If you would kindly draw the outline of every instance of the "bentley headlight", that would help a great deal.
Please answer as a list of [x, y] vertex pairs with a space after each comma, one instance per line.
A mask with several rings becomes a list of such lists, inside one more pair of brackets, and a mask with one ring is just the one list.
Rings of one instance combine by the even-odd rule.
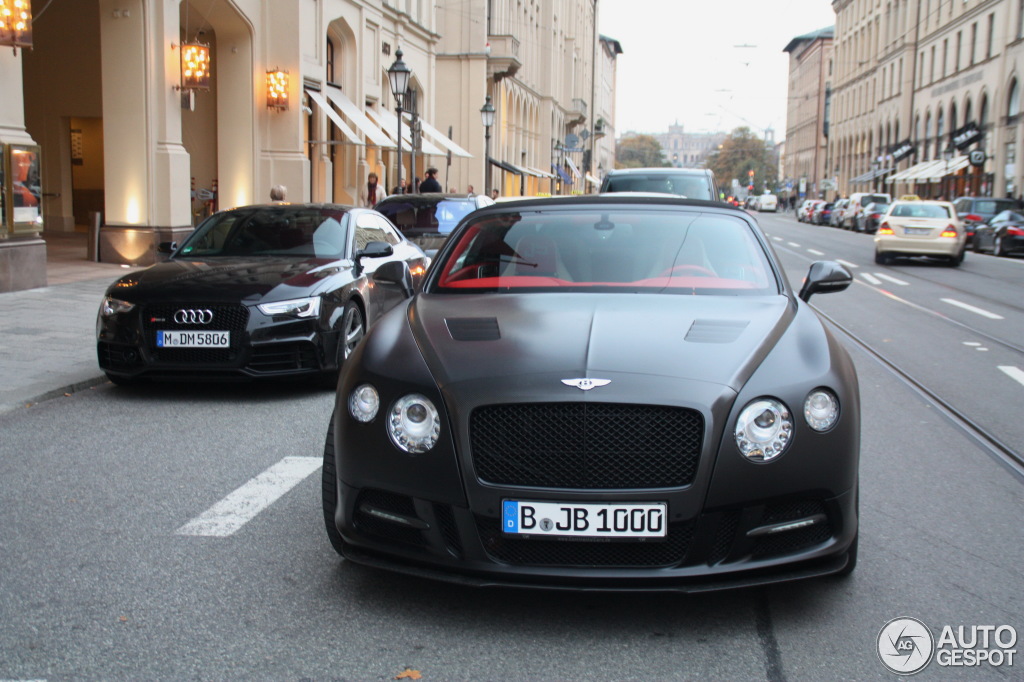
[[126, 313], [132, 310], [135, 306], [134, 304], [108, 296], [106, 296], [102, 301], [100, 308], [100, 315], [106, 319], [116, 314]]
[[440, 430], [440, 416], [434, 404], [425, 396], [417, 394], [411, 394], [403, 397], [394, 403], [388, 416], [387, 424], [388, 432], [393, 442], [404, 451], [415, 454], [428, 451], [436, 444]]
[[375, 388], [369, 384], [363, 384], [356, 388], [350, 396], [348, 402], [350, 414], [358, 421], [366, 423], [372, 421], [378, 412], [379, 406], [379, 396]]
[[288, 315], [301, 318], [315, 317], [319, 315], [320, 310], [321, 298], [317, 296], [306, 298], [289, 300], [277, 302], [259, 304], [258, 307], [261, 312], [267, 315]]
[[780, 456], [786, 449], [793, 436], [793, 422], [790, 410], [781, 402], [772, 398], [760, 398], [747, 405], [739, 415], [734, 434], [735, 440], [742, 454], [750, 460], [756, 462], [768, 462]]
[[804, 405], [804, 416], [809, 426], [816, 431], [823, 432], [832, 428], [838, 420], [839, 414], [839, 403], [837, 398], [831, 391], [819, 388], [811, 392], [806, 399]]

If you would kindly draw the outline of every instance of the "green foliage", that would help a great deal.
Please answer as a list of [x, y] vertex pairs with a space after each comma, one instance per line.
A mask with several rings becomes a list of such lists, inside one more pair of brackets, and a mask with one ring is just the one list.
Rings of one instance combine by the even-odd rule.
[[734, 130], [723, 142], [717, 150], [708, 155], [707, 166], [714, 172], [719, 184], [728, 192], [734, 178], [743, 186], [749, 185], [751, 178], [748, 172], [753, 171], [753, 182], [756, 194], [762, 193], [766, 182], [769, 190], [774, 190], [777, 183], [777, 166], [774, 150], [766, 147], [762, 139], [754, 135], [749, 128], [741, 127]]
[[649, 135], [636, 135], [620, 139], [616, 146], [616, 168], [662, 167], [670, 165], [662, 157], [662, 149], [657, 139]]

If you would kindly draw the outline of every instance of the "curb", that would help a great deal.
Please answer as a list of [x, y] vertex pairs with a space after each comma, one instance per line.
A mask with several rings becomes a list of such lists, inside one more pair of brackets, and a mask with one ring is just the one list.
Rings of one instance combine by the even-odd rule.
[[52, 389], [14, 404], [0, 405], [0, 415], [11, 413], [21, 409], [30, 408], [47, 401], [93, 388], [110, 381], [105, 375], [98, 375], [58, 388]]

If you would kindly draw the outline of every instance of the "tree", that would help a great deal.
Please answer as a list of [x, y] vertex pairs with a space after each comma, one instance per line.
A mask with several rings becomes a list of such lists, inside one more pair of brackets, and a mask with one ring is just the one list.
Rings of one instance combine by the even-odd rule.
[[741, 127], [734, 130], [723, 142], [717, 150], [708, 155], [706, 166], [714, 172], [720, 186], [724, 188], [730, 188], [734, 179], [743, 187], [753, 183], [756, 193], [761, 194], [766, 185], [770, 191], [775, 189], [777, 182], [777, 172], [774, 150], [767, 148], [763, 140], [753, 134], [749, 128]]
[[650, 135], [632, 135], [618, 141], [616, 147], [616, 168], [662, 167], [670, 165], [662, 157], [662, 148], [657, 139]]

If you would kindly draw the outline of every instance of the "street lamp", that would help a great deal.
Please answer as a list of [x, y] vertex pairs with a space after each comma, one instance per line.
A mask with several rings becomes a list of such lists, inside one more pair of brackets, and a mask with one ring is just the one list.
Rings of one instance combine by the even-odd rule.
[[485, 103], [480, 110], [482, 123], [485, 129], [485, 195], [490, 197], [491, 193], [490, 151], [490, 129], [494, 123], [495, 115], [495, 110], [492, 104], [492, 98], [487, 94]]
[[[945, 163], [945, 170], [942, 181], [944, 188], [948, 189], [950, 181], [947, 178], [949, 171], [950, 162], [954, 155], [954, 150], [952, 144], [950, 144], [942, 150], [942, 157]], [[944, 194], [951, 194], [951, 192], [947, 192]]]
[[396, 59], [388, 70], [388, 74], [391, 90], [395, 100], [398, 120], [397, 139], [398, 185], [400, 193], [404, 193], [405, 189], [401, 183], [403, 175], [402, 156], [402, 146], [401, 127], [404, 99], [411, 78], [412, 72], [402, 59], [403, 53], [400, 48], [396, 52]]

